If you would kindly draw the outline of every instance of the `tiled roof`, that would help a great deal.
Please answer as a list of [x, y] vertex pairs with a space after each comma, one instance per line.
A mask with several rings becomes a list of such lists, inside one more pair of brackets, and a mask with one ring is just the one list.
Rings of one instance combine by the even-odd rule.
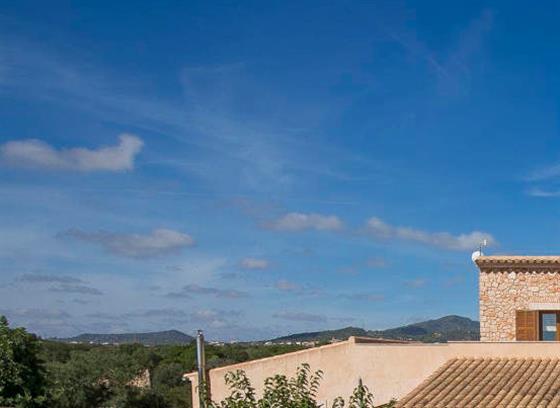
[[527, 408], [531, 407], [540, 408], [560, 407], [560, 359], [537, 359], [503, 358], [490, 359], [476, 358], [464, 358], [450, 360], [419, 386], [396, 404], [398, 408], [473, 408], [477, 407], [486, 408], [498, 407], [503, 408]]
[[560, 256], [519, 256], [502, 255], [498, 256], [482, 256], [478, 257], [475, 261], [478, 266], [490, 265], [509, 264], [523, 264], [540, 265], [560, 264]]

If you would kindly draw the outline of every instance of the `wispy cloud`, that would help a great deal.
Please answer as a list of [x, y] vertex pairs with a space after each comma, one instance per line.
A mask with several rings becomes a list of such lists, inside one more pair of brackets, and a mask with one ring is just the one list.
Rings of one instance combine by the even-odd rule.
[[369, 258], [366, 262], [366, 266], [369, 268], [377, 269], [378, 268], [384, 268], [388, 266], [388, 263], [386, 259], [381, 257], [371, 257], [373, 258]]
[[45, 142], [35, 139], [10, 141], [0, 146], [0, 162], [10, 166], [57, 170], [89, 172], [94, 171], [119, 171], [132, 170], [134, 166], [134, 160], [144, 144], [138, 137], [128, 134], [119, 135], [119, 144], [115, 146], [103, 147], [96, 149], [79, 148], [63, 149], [58, 150]]
[[345, 299], [356, 301], [379, 302], [380, 302], [385, 300], [385, 296], [381, 294], [376, 293], [362, 292], [359, 292], [355, 293], [348, 293], [342, 294], [339, 296]]
[[356, 276], [360, 274], [359, 267], [356, 265], [353, 265], [349, 266], [344, 266], [337, 269], [337, 273], [344, 275], [355, 276]]
[[551, 179], [560, 177], [560, 163], [554, 163], [537, 168], [528, 174], [525, 178], [526, 181], [539, 181]]
[[140, 309], [121, 314], [103, 313], [90, 313], [85, 317], [99, 321], [117, 322], [128, 321], [153, 321], [162, 322], [168, 326], [189, 326], [189, 333], [195, 325], [206, 330], [209, 329], [224, 329], [224, 333], [228, 330], [241, 330], [236, 321], [243, 313], [237, 310], [203, 309], [198, 309], [187, 311], [182, 309], [170, 308], [158, 308], [154, 309]]
[[53, 292], [66, 293], [78, 294], [91, 295], [101, 295], [104, 293], [96, 288], [85, 285], [71, 284], [62, 283], [58, 285], [50, 287], [49, 291]]
[[230, 310], [224, 311], [225, 310], [207, 309], [199, 309], [190, 313], [189, 317], [193, 323], [198, 324], [202, 324], [205, 326], [213, 328], [222, 328], [235, 327], [233, 320], [238, 318], [243, 314], [239, 311], [234, 310]]
[[6, 315], [10, 318], [35, 319], [57, 319], [55, 320], [65, 319], [71, 317], [71, 316], [68, 312], [60, 310], [45, 309], [27, 308], [18, 308], [16, 309], [0, 309], [0, 314]]
[[497, 243], [494, 237], [490, 234], [485, 232], [475, 231], [465, 234], [453, 235], [447, 232], [431, 232], [407, 227], [395, 226], [388, 224], [376, 217], [371, 217], [366, 224], [366, 230], [368, 234], [377, 239], [393, 239], [416, 242], [449, 250], [471, 250], [477, 248], [483, 240], [487, 240], [488, 245], [494, 245]]
[[234, 272], [223, 272], [218, 275], [220, 279], [228, 280], [232, 280], [239, 279], [243, 277], [243, 274]]
[[296, 295], [299, 297], [304, 296], [314, 298], [322, 297], [327, 295], [327, 294], [324, 288], [316, 286], [304, 285], [285, 279], [279, 279], [271, 286], [275, 289], [286, 294]]
[[493, 27], [493, 14], [492, 10], [484, 9], [479, 16], [471, 20], [467, 26], [463, 29], [454, 45], [443, 55], [434, 51], [417, 37], [416, 33], [405, 30], [398, 32], [391, 29], [387, 29], [390, 37], [404, 48], [411, 56], [423, 60], [436, 77], [437, 81], [437, 91], [447, 96], [467, 94], [470, 87], [471, 73], [475, 55], [481, 51], [485, 34]]
[[[84, 63], [79, 59], [69, 60], [40, 44], [36, 44], [17, 37], [0, 38], [0, 58], [5, 68], [0, 86], [3, 91], [32, 99], [45, 100], [127, 126], [163, 133], [180, 145], [189, 146], [188, 152], [180, 152], [171, 158], [169, 154], [158, 159], [157, 154], [152, 152], [151, 162], [158, 165], [168, 165], [188, 171], [192, 175], [213, 183], [239, 183], [244, 187], [259, 191], [275, 191], [287, 188], [301, 179], [298, 175], [302, 173], [339, 178], [340, 173], [326, 159], [330, 146], [300, 136], [311, 118], [291, 103], [285, 105], [284, 115], [294, 121], [299, 114], [302, 127], [286, 126], [277, 120], [278, 112], [277, 107], [268, 114], [264, 113], [250, 121], [240, 115], [237, 102], [240, 97], [261, 94], [262, 88], [248, 76], [250, 72], [244, 63], [212, 66], [184, 67], [176, 80], [181, 83], [185, 102], [162, 98], [150, 98], [137, 91], [146, 84], [134, 83], [130, 76], [118, 77], [99, 66]], [[320, 105], [315, 103], [310, 113], [321, 116], [319, 112], [331, 110], [329, 104]], [[355, 157], [338, 148], [337, 156]], [[310, 153], [319, 158], [310, 165], [309, 160]], [[212, 166], [218, 157], [222, 166]]]
[[46, 274], [24, 274], [16, 279], [16, 283], [23, 283], [29, 285], [47, 285], [50, 292], [91, 295], [101, 295], [104, 293], [98, 289], [88, 285], [81, 279], [69, 276]]
[[279, 319], [296, 322], [313, 323], [319, 323], [334, 322], [338, 324], [347, 324], [355, 321], [355, 318], [351, 317], [339, 317], [331, 316], [320, 314], [310, 313], [299, 311], [283, 311], [272, 314], [272, 318]]
[[303, 312], [285, 311], [286, 312], [281, 312], [273, 314], [274, 318], [292, 321], [307, 322], [320, 323], [327, 322], [328, 318], [326, 316], [322, 315]]
[[411, 288], [420, 288], [425, 286], [427, 282], [426, 279], [420, 278], [417, 278], [413, 279], [409, 279], [404, 281], [404, 285]]
[[240, 263], [240, 264], [243, 269], [254, 270], [263, 270], [268, 268], [269, 266], [269, 261], [265, 259], [253, 258], [244, 258]]
[[271, 222], [266, 224], [266, 227], [274, 230], [283, 231], [301, 231], [306, 230], [329, 231], [335, 231], [343, 228], [343, 223], [337, 216], [331, 215], [324, 215], [313, 213], [305, 213], [291, 212]]
[[[184, 318], [188, 316], [188, 313], [184, 310], [180, 309], [166, 308], [162, 308], [160, 309], [156, 309], [138, 310], [126, 313], [120, 316], [125, 319], [130, 318]], [[103, 318], [103, 315], [99, 316]]]
[[297, 291], [301, 289], [301, 286], [293, 282], [286, 280], [280, 280], [275, 283], [274, 287], [279, 290], [281, 291], [290, 292]]
[[234, 299], [245, 298], [249, 296], [247, 292], [240, 291], [233, 289], [223, 289], [211, 287], [206, 287], [193, 284], [183, 286], [180, 291], [172, 292], [169, 293], [165, 296], [172, 298], [189, 298], [195, 295], [208, 295], [213, 296], [217, 298]]
[[41, 274], [24, 274], [17, 278], [17, 282], [33, 283], [31, 284], [40, 283], [48, 283], [71, 284], [76, 284], [83, 283], [83, 280], [78, 278], [63, 275]]
[[388, 263], [384, 258], [380, 257], [368, 258], [364, 263], [363, 261], [355, 262], [350, 265], [339, 267], [337, 270], [338, 273], [345, 275], [355, 276], [359, 275], [362, 269], [379, 269], [387, 267]]
[[443, 285], [446, 287], [452, 287], [460, 285], [463, 285], [465, 282], [465, 277], [462, 275], [454, 275], [444, 280]]
[[176, 253], [185, 248], [194, 245], [194, 239], [189, 235], [178, 231], [167, 229], [156, 229], [147, 235], [135, 234], [112, 233], [103, 231], [97, 232], [88, 232], [77, 229], [72, 229], [59, 234], [59, 237], [70, 238], [92, 243], [99, 245], [109, 252], [117, 255], [134, 258], [144, 258], [155, 257], [169, 254]]
[[555, 197], [559, 197], [560, 195], [560, 191], [558, 190], [545, 190], [541, 188], [536, 187], [528, 190], [527, 189], [527, 194], [534, 197], [550, 198]]

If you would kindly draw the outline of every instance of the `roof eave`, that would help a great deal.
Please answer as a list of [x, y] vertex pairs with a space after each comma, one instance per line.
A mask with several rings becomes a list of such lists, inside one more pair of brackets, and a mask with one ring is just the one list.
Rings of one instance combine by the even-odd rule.
[[500, 256], [482, 256], [475, 259], [476, 265], [482, 270], [490, 267], [493, 268], [522, 267], [533, 267], [537, 268], [541, 267], [560, 266], [560, 256], [511, 256], [504, 255]]

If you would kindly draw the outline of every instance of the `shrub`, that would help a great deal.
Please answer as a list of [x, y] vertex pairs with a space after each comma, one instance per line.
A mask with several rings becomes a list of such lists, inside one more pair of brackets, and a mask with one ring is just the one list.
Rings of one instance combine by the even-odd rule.
[[[276, 375], [265, 380], [263, 396], [257, 399], [255, 391], [244, 371], [240, 370], [226, 374], [225, 380], [230, 390], [230, 395], [220, 402], [207, 401], [207, 408], [328, 408], [316, 400], [323, 372], [319, 370], [312, 373], [309, 364], [304, 364], [297, 368], [296, 377], [289, 378], [283, 375]], [[358, 384], [346, 404], [343, 398], [337, 397], [332, 404], [330, 408], [375, 408], [373, 395], [360, 379]], [[388, 403], [377, 408], [389, 408], [394, 406], [394, 400]], [[205, 394], [203, 391], [203, 399]]]

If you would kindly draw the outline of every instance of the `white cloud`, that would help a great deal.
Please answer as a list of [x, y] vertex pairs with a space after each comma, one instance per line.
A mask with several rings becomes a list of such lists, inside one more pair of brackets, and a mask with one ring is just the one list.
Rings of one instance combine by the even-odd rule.
[[343, 223], [337, 216], [331, 215], [324, 215], [313, 213], [306, 214], [304, 213], [293, 212], [285, 215], [274, 221], [268, 225], [269, 228], [281, 231], [298, 231], [314, 229], [320, 231], [330, 231], [339, 230], [343, 227]]
[[241, 261], [241, 267], [245, 269], [251, 269], [263, 270], [268, 268], [269, 264], [268, 260], [264, 259], [250, 258], [246, 258]]
[[130, 134], [121, 134], [119, 138], [119, 144], [114, 146], [101, 147], [97, 149], [77, 148], [62, 149], [58, 150], [45, 142], [35, 139], [15, 141], [10, 141], [0, 146], [0, 160], [6, 164], [17, 167], [24, 167], [73, 171], [124, 171], [133, 169], [135, 156], [142, 150], [143, 142], [138, 137]]
[[104, 232], [87, 232], [75, 229], [63, 233], [59, 235], [97, 244], [113, 254], [135, 258], [145, 258], [158, 256], [177, 252], [186, 247], [194, 245], [194, 240], [190, 235], [169, 229], [155, 229], [151, 233], [146, 235], [136, 234], [123, 234]]
[[429, 232], [408, 227], [395, 226], [388, 224], [376, 217], [372, 217], [367, 221], [366, 228], [367, 232], [376, 238], [383, 239], [396, 239], [417, 242], [428, 245], [450, 250], [471, 250], [476, 249], [483, 240], [487, 240], [488, 245], [493, 245], [497, 243], [494, 237], [490, 234], [485, 232], [475, 231], [465, 234], [453, 235], [447, 232]]

